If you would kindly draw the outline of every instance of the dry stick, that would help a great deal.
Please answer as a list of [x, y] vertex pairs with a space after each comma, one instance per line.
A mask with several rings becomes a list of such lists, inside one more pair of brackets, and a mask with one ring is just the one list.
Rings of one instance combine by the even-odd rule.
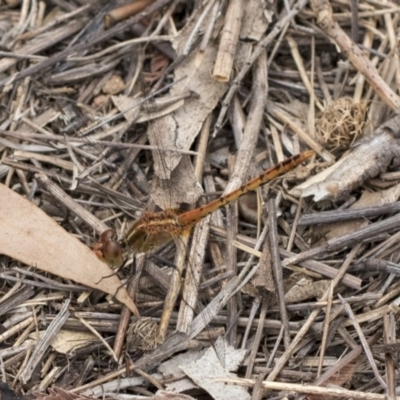
[[[365, 86], [365, 77], [361, 73], [357, 73], [356, 79], [352, 78], [355, 82], [355, 87], [352, 98], [355, 103], [359, 103], [363, 97], [366, 101], [364, 86]], [[371, 48], [373, 45], [374, 34], [373, 29], [366, 29], [364, 35], [363, 43], [361, 44], [367, 48]], [[370, 20], [370, 24], [372, 24], [374, 28], [377, 22], [377, 19], [373, 18], [375, 19]], [[371, 61], [375, 66], [378, 61], [378, 57], [375, 57], [375, 63], [373, 58]]]
[[[311, 137], [316, 138], [315, 129], [316, 131], [315, 122], [315, 112], [316, 112], [314, 104], [316, 104], [316, 97], [315, 92], [313, 89], [310, 93], [309, 100], [310, 107], [309, 107], [307, 119], [307, 128]], [[311, 37], [311, 67], [310, 71], [311, 77], [311, 85], [314, 89], [315, 79], [315, 37], [313, 34]]]
[[[34, 54], [49, 48], [53, 45], [58, 43], [76, 33], [80, 31], [84, 26], [84, 22], [80, 21], [75, 21], [77, 22], [72, 22], [65, 26], [60, 27], [53, 31], [51, 35], [47, 35], [46, 38], [42, 38], [42, 40], [36, 40], [24, 45], [18, 50], [18, 54], [22, 55], [27, 54]], [[19, 62], [19, 59], [11, 57], [3, 57], [0, 61], [0, 73], [5, 71]], [[8, 84], [14, 83], [13, 77], [9, 78], [5, 78], [0, 81], [0, 88]], [[25, 75], [19, 79], [25, 78], [30, 75]], [[40, 65], [48, 61], [46, 60], [38, 64]]]
[[13, 129], [18, 125], [19, 116], [22, 114], [21, 111], [22, 108], [26, 102], [26, 96], [27, 96], [30, 85], [30, 81], [31, 81], [30, 77], [28, 77], [23, 81], [25, 82], [20, 83], [17, 93], [18, 94], [15, 100], [14, 101], [15, 104], [13, 108], [14, 109], [10, 116], [11, 121], [10, 128]]
[[[298, 263], [302, 266], [310, 270], [329, 278], [333, 278], [338, 274], [336, 269], [316, 260], [308, 260]], [[236, 242], [235, 245], [243, 250], [251, 253], [258, 257], [262, 257], [261, 252], [255, 250], [255, 248], [248, 246], [254, 246], [254, 240], [242, 235], [237, 235], [240, 242]], [[352, 275], [347, 273], [342, 280], [343, 284], [354, 289], [359, 290], [361, 287], [362, 280]], [[212, 225], [211, 229], [213, 233], [218, 235], [222, 237], [226, 237], [226, 233], [222, 231], [223, 230]], [[279, 250], [282, 257], [294, 257], [294, 253], [288, 252], [287, 250], [280, 248]], [[244, 246], [243, 243], [249, 244]], [[285, 268], [289, 267], [285, 264]]]
[[[243, 108], [237, 95], [235, 95], [230, 108], [228, 114], [229, 121], [232, 128], [233, 137], [235, 142], [236, 146], [239, 147], [242, 139], [246, 123], [246, 116]], [[233, 171], [229, 171], [230, 173]]]
[[248, 338], [250, 334], [250, 332], [253, 326], [254, 319], [258, 310], [263, 299], [263, 297], [261, 296], [256, 296], [252, 302], [251, 308], [249, 312], [248, 313], [246, 327], [242, 340], [240, 349], [245, 350], [246, 348]]
[[[387, 392], [389, 399], [395, 398], [395, 390], [396, 386], [395, 373], [396, 364], [392, 353], [385, 353], [386, 373], [388, 389]], [[396, 323], [393, 312], [391, 312], [388, 314], [386, 313], [383, 317], [384, 343], [388, 345], [396, 343]]]
[[290, 335], [289, 320], [286, 308], [283, 278], [283, 274], [280, 260], [279, 247], [279, 238], [277, 230], [276, 210], [275, 199], [272, 198], [268, 200], [268, 224], [270, 231], [269, 236], [273, 274], [276, 287], [276, 292], [278, 297], [280, 314], [281, 320], [284, 327], [284, 345], [287, 350], [290, 346]]
[[[193, 317], [193, 311], [197, 298], [198, 287], [202, 269], [202, 263], [205, 253], [206, 237], [208, 236], [209, 224], [209, 219], [200, 222], [200, 226], [195, 228], [196, 230], [194, 240], [198, 240], [201, 244], [197, 250], [196, 245], [193, 246], [189, 256], [188, 265], [188, 287], [185, 287], [185, 293], [191, 288], [195, 291], [189, 296], [190, 304], [183, 305], [186, 301], [181, 303], [182, 311], [179, 315], [180, 319], [176, 329], [179, 331], [187, 332], [192, 321]], [[175, 262], [176, 266], [170, 282], [170, 289], [167, 295], [164, 308], [159, 327], [159, 339], [163, 341], [166, 336], [169, 324], [172, 314], [182, 283], [182, 273], [185, 265], [187, 254], [187, 247], [189, 240], [189, 236], [184, 237], [179, 237], [175, 240], [177, 247], [177, 258]], [[209, 118], [203, 127], [201, 144], [202, 146], [201, 155], [196, 161], [196, 169], [197, 179], [201, 180], [201, 176], [202, 167], [204, 162], [205, 148], [208, 141], [209, 131]], [[188, 310], [192, 307], [192, 311]]]
[[73, 393], [82, 393], [84, 389], [85, 390], [91, 389], [91, 388], [96, 386], [97, 385], [103, 385], [110, 381], [111, 380], [119, 377], [122, 375], [126, 375], [126, 367], [124, 367], [117, 371], [114, 371], [106, 375], [103, 375], [99, 378], [89, 383], [83, 385], [79, 387], [75, 387], [68, 392]]
[[[195, 307], [197, 301], [203, 265], [209, 233], [209, 221], [211, 217], [207, 217], [196, 225], [192, 237], [192, 242], [191, 249], [188, 260], [187, 273], [182, 294], [182, 301], [180, 306], [176, 330], [182, 332], [188, 332], [193, 319]], [[199, 144], [197, 150], [199, 155], [196, 159], [195, 168], [195, 174], [197, 181], [201, 182], [210, 130], [211, 120], [211, 113], [206, 119], [202, 127]]]
[[144, 269], [148, 275], [152, 277], [156, 283], [163, 291], [167, 292], [169, 288], [170, 275], [164, 270], [163, 270], [158, 266], [152, 262], [148, 259], [147, 258], [144, 267]]
[[398, 212], [400, 211], [400, 201], [391, 203], [368, 207], [355, 209], [339, 210], [330, 211], [322, 212], [311, 214], [306, 214], [301, 216], [298, 222], [298, 226], [314, 225], [318, 225], [327, 223], [345, 221], [353, 219], [363, 218], [367, 218]]
[[158, 333], [158, 339], [161, 343], [164, 341], [168, 331], [168, 328], [175, 304], [180, 291], [182, 279], [182, 275], [185, 264], [187, 252], [186, 250], [188, 245], [189, 235], [187, 235], [177, 239], [175, 242], [176, 248], [176, 255], [175, 264], [176, 266], [173, 271], [170, 282], [170, 287], [164, 302], [164, 307], [159, 326]]
[[259, 42], [249, 60], [243, 67], [233, 82], [223, 101], [220, 113], [213, 132], [213, 138], [217, 134], [221, 127], [230, 103], [241, 82], [259, 56], [265, 49], [276, 37], [286, 24], [297, 15], [308, 2], [308, 0], [299, 0], [293, 7], [291, 11], [278, 22], [275, 25], [271, 31], [263, 40]]
[[323, 93], [325, 100], [326, 103], [330, 103], [332, 100], [328, 87], [324, 79], [322, 70], [321, 65], [320, 57], [316, 57], [315, 63], [316, 65], [316, 72], [319, 85], [319, 86]]
[[[296, 42], [292, 37], [293, 36], [287, 35], [286, 39], [289, 45], [293, 58], [295, 62], [301, 78], [306, 89], [309, 94], [310, 98], [314, 96], [313, 92], [314, 92], [313, 86], [307, 74], [298, 46]], [[323, 105], [315, 98], [315, 105], [320, 109], [318, 110], [323, 111], [324, 109]], [[315, 107], [312, 103], [311, 108]]]
[[268, 102], [268, 112], [283, 123], [290, 127], [291, 130], [298, 135], [300, 139], [321, 156], [324, 160], [328, 162], [333, 163], [335, 159], [333, 155], [322, 147], [319, 143], [315, 140], [300, 126], [294, 121], [292, 117], [285, 113], [281, 110], [276, 105], [271, 102]]
[[[224, 192], [226, 194], [240, 187], [244, 179], [254, 151], [257, 142], [257, 138], [261, 125], [265, 104], [265, 100], [268, 92], [267, 79], [267, 66], [266, 53], [260, 55], [254, 67], [252, 90], [252, 94], [249, 113], [239, 147], [232, 177]], [[236, 329], [232, 329], [231, 325], [236, 320], [237, 306], [235, 296], [228, 301], [228, 320], [229, 332], [228, 343], [234, 344], [236, 335]], [[236, 260], [236, 250], [233, 246], [234, 237], [233, 222], [231, 222], [231, 229], [228, 230], [228, 264], [235, 276], [237, 275]]]
[[303, 198], [301, 197], [298, 202], [294, 220], [293, 222], [291, 231], [289, 237], [288, 243], [286, 249], [287, 251], [291, 251], [294, 242], [297, 234], [297, 229], [298, 223], [303, 206]]
[[331, 283], [327, 301], [327, 305], [325, 314], [326, 314], [323, 331], [321, 343], [320, 349], [321, 348], [317, 373], [317, 378], [321, 375], [326, 348], [328, 337], [330, 322], [331, 311], [333, 298], [334, 289], [332, 283], [331, 281]]
[[36, 390], [39, 392], [45, 391], [61, 374], [62, 370], [63, 372], [68, 368], [66, 367], [62, 368], [61, 366], [52, 366], [54, 362], [56, 357], [55, 353], [50, 353], [49, 357], [47, 357], [41, 369], [41, 379], [39, 385], [36, 386]]
[[[57, 282], [51, 283], [51, 279], [43, 279], [42, 275], [40, 278], [46, 282], [40, 282], [36, 280], [26, 279], [22, 279], [17, 277], [11, 276], [8, 274], [0, 273], [0, 278], [5, 281], [13, 281], [32, 286], [32, 287], [36, 287], [48, 289], [52, 289], [60, 291], [77, 291], [81, 292], [84, 288], [77, 285], [65, 285]], [[26, 275], [31, 275], [25, 271], [19, 271]], [[40, 277], [36, 274], [32, 274], [35, 278]], [[18, 267], [14, 267], [13, 270], [19, 269]], [[0, 311], [1, 313], [1, 306]]]
[[240, 32], [243, 13], [243, 8], [244, 2], [241, 0], [230, 0], [228, 6], [225, 17], [224, 26], [221, 33], [220, 43], [219, 47], [213, 72], [213, 77], [220, 82], [228, 82], [232, 72], [233, 64]]
[[240, 187], [246, 175], [257, 141], [257, 139], [260, 129], [268, 91], [266, 58], [266, 54], [264, 52], [257, 60], [254, 70], [252, 89], [252, 95], [249, 113], [239, 148], [237, 154], [236, 162], [232, 176], [224, 192], [226, 194]]
[[400, 97], [396, 95], [381, 77], [376, 69], [369, 59], [367, 59], [357, 45], [350, 39], [333, 18], [333, 10], [328, 0], [311, 0], [311, 5], [317, 17], [317, 22], [324, 32], [339, 46], [342, 51], [348, 58], [355, 68], [364, 76], [371, 86], [384, 102], [392, 109], [396, 111], [400, 111]]
[[52, 321], [41, 338], [34, 350], [30, 359], [25, 366], [24, 370], [20, 373], [20, 380], [25, 384], [29, 381], [35, 369], [41, 361], [45, 353], [49, 347], [56, 335], [62, 327], [68, 318], [70, 314], [68, 308], [70, 304], [70, 300], [66, 300], [56, 318]]
[[[264, 380], [268, 373], [271, 372], [271, 365], [274, 361], [280, 345], [283, 336], [284, 330], [283, 324], [276, 339], [274, 346], [272, 350], [269, 354], [269, 357], [263, 371], [259, 375], [256, 380], [253, 388], [252, 399], [256, 400], [260, 399], [265, 395], [264, 390], [262, 390]], [[282, 372], [281, 375], [285, 375]]]
[[203, 52], [205, 51], [207, 47], [213, 32], [214, 28], [218, 15], [219, 8], [220, 6], [220, 2], [215, 2], [215, 0], [211, 0], [208, 4], [212, 5], [212, 8], [210, 12], [210, 17], [209, 15], [207, 26], [204, 32], [201, 44], [200, 45], [200, 51]]
[[205, 255], [209, 232], [209, 223], [210, 217], [208, 216], [195, 226], [192, 236], [192, 244], [191, 249], [187, 263], [187, 270], [182, 296], [182, 301], [180, 307], [176, 326], [176, 330], [182, 332], [188, 333], [194, 316], [194, 311], [196, 306], [202, 273], [203, 266], [203, 262]]
[[[124, 178], [127, 173], [127, 171], [131, 168], [134, 161], [138, 155], [141, 149], [135, 148], [131, 148], [128, 153], [123, 162], [117, 169], [112, 176], [110, 180], [107, 185], [109, 187], [113, 189], [113, 190], [117, 190], [120, 185], [124, 182]], [[138, 139], [136, 143], [143, 144], [147, 143], [147, 135], [142, 134]]]
[[264, 328], [264, 323], [266, 315], [268, 308], [268, 300], [264, 297], [262, 301], [262, 305], [258, 324], [256, 333], [253, 341], [250, 355], [248, 359], [246, 371], [245, 378], [250, 378], [252, 375], [255, 361], [260, 345], [261, 340], [265, 333]]
[[[204, 29], [203, 24], [204, 20], [208, 15], [216, 0], [210, 0], [204, 8], [201, 14], [197, 19], [194, 25], [190, 34], [187, 39], [185, 44], [184, 44], [182, 52], [182, 56], [187, 56], [193, 48], [194, 43], [199, 35], [200, 30]], [[214, 25], [216, 16], [214, 16], [214, 20], [211, 24], [212, 28]], [[211, 34], [209, 31], [207, 35], [208, 39]], [[220, 4], [216, 3], [218, 11], [219, 5]], [[208, 25], [207, 30], [211, 29]], [[204, 47], [201, 51], [205, 51]]]
[[89, 226], [96, 231], [97, 234], [101, 234], [103, 232], [108, 228], [106, 224], [99, 220], [91, 213], [74, 200], [58, 186], [52, 181], [43, 173], [39, 173], [35, 175], [35, 177], [41, 186], [46, 190], [58, 201], [65, 206], [72, 212], [80, 218]]
[[[290, 26], [290, 21], [286, 23], [286, 24], [281, 30], [280, 34], [279, 32], [279, 36], [275, 41], [275, 43], [271, 50], [269, 54], [268, 61], [268, 67], [269, 69], [274, 61], [279, 49], [280, 49], [285, 36], [286, 36], [288, 30]], [[285, 13], [284, 9], [281, 13], [281, 15]]]
[[[118, 327], [114, 343], [113, 349], [115, 354], [118, 360], [122, 352], [122, 348], [126, 338], [126, 332], [129, 324], [131, 313], [130, 309], [124, 305], [121, 311]], [[138, 290], [139, 281], [143, 270], [145, 261], [145, 257], [142, 255], [137, 258], [137, 272], [134, 277], [135, 278], [131, 277], [127, 290], [129, 297], [135, 300], [135, 295]]]
[[23, 329], [29, 326], [30, 324], [36, 320], [35, 316], [32, 316], [14, 325], [6, 331], [1, 334], [0, 335], [0, 343], [2, 343], [11, 337], [15, 335], [21, 331]]
[[309, 259], [318, 255], [326, 256], [330, 252], [334, 252], [351, 246], [364, 240], [375, 237], [380, 234], [387, 232], [393, 229], [397, 229], [400, 223], [400, 214], [397, 215], [382, 221], [373, 224], [341, 237], [330, 240], [324, 245], [288, 258], [281, 263], [285, 267], [290, 264], [294, 264]]
[[32, 350], [33, 352], [32, 346], [30, 346], [26, 348], [25, 354], [26, 354], [24, 359], [23, 360], [19, 369], [15, 375], [14, 382], [15, 382], [19, 381], [20, 375], [25, 368], [25, 367], [29, 360], [31, 356]]
[[[295, 244], [299, 251], [305, 251], [309, 249], [309, 247], [297, 233], [297, 224], [296, 217], [297, 219], [296, 215], [295, 218], [292, 223], [293, 224], [289, 224], [288, 222], [281, 218], [278, 221], [278, 226], [283, 229], [283, 230], [289, 237], [288, 243], [290, 243], [290, 239], [293, 234], [294, 238], [293, 242], [291, 245]], [[298, 209], [302, 202], [301, 199], [300, 200], [296, 206]], [[288, 251], [290, 250], [285, 250]]]
[[[360, 345], [355, 348], [348, 354], [330, 368], [323, 373], [314, 383], [316, 385], [322, 385], [333, 376], [337, 374], [340, 370], [355, 359], [361, 354], [362, 350], [362, 346]], [[377, 331], [372, 337], [367, 340], [368, 346], [374, 344], [377, 340], [381, 338], [381, 331]]]
[[378, 381], [382, 386], [385, 391], [387, 390], [387, 384], [380, 375], [373, 356], [370, 348], [366, 341], [365, 336], [360, 326], [354, 313], [350, 306], [343, 298], [339, 293], [338, 296], [341, 301], [344, 308], [348, 315], [350, 320], [354, 327], [357, 332], [366, 355], [371, 366], [375, 376]]
[[[380, 101], [378, 94], [374, 92], [372, 86], [369, 86], [367, 92], [363, 91], [363, 99], [370, 104], [367, 117], [369, 122], [366, 133], [369, 133], [372, 128], [380, 125], [387, 120], [388, 111], [384, 102]], [[383, 79], [387, 82], [387, 84], [393, 87], [395, 86], [398, 78], [399, 63], [397, 49], [390, 52], [390, 53], [380, 65], [379, 70]], [[381, 42], [380, 49], [387, 49], [387, 40], [383, 39]], [[396, 25], [398, 25], [399, 16], [398, 15]], [[377, 59], [376, 63], [378, 63]]]
[[365, 252], [362, 256], [359, 261], [364, 261], [368, 259], [373, 256], [375, 257], [379, 257], [383, 252], [394, 245], [398, 245], [397, 244], [400, 238], [400, 231], [398, 231], [387, 239], [374, 247], [374, 248], [370, 250]]
[[352, 271], [362, 270], [363, 271], [367, 270], [376, 271], [381, 271], [386, 272], [391, 274], [400, 275], [400, 265], [391, 262], [387, 260], [376, 259], [372, 258], [373, 259], [362, 260], [357, 263]]
[[[28, 326], [26, 328], [23, 332], [20, 333], [17, 340], [13, 342], [12, 349], [17, 348], [21, 346], [25, 343], [29, 343], [30, 341], [28, 337], [35, 329], [37, 334], [37, 329], [39, 324], [37, 318], [36, 314], [40, 313], [36, 310], [34, 309], [32, 310], [33, 316], [32, 315], [33, 320], [32, 323]], [[12, 365], [11, 363], [10, 366]]]
[[265, 291], [274, 293], [276, 291], [273, 273], [272, 268], [272, 263], [271, 258], [272, 258], [270, 246], [269, 241], [265, 241], [260, 259], [260, 269], [258, 272], [258, 274], [264, 277], [265, 283]]
[[[233, 244], [236, 238], [238, 231], [238, 210], [237, 203], [232, 203], [227, 208], [227, 224], [226, 222], [227, 236], [226, 256], [227, 270], [233, 276], [237, 276], [238, 272], [237, 257], [237, 249]], [[239, 298], [240, 294], [235, 295], [230, 298], [227, 304], [227, 327], [226, 340], [229, 345], [234, 346], [237, 340], [237, 327], [238, 311], [240, 302]]]
[[161, 390], [165, 389], [162, 383], [158, 380], [154, 374], [151, 375], [138, 368], [133, 367], [132, 369], [140, 376], [144, 377], [150, 383], [159, 390]]
[[84, 326], [98, 338], [98, 339], [105, 347], [110, 353], [114, 361], [114, 362], [118, 362], [118, 358], [110, 346], [107, 342], [93, 326], [89, 323], [82, 317], [78, 316], [75, 317], [81, 322], [81, 324]]
[[52, 66], [61, 61], [65, 60], [70, 54], [77, 53], [82, 50], [86, 50], [131, 28], [132, 25], [138, 22], [152, 13], [163, 7], [172, 0], [158, 0], [148, 7], [142, 12], [106, 31], [96, 37], [92, 38], [89, 42], [84, 42], [69, 48], [44, 61], [15, 74], [10, 78], [5, 78], [0, 81], [0, 88], [5, 85], [10, 84], [31, 75], [42, 71]]
[[263, 391], [262, 386], [263, 380], [264, 380], [267, 373], [267, 369], [266, 369], [262, 372], [258, 374], [260, 375], [256, 376], [255, 383], [252, 390], [252, 400], [258, 400], [263, 398], [264, 390]]
[[[153, 32], [149, 36], [149, 38], [153, 38], [161, 32], [167, 24], [170, 24], [171, 20], [176, 8], [182, 2], [179, 0], [173, 0], [173, 1], [162, 15], [158, 22], [156, 27]], [[160, 43], [157, 47], [158, 50], [172, 60], [176, 59], [176, 53], [174, 52], [170, 43]], [[175, 33], [175, 29], [171, 29], [174, 33]], [[168, 26], [167, 30], [171, 27]]]
[[[35, 143], [39, 143], [39, 141], [34, 139], [53, 141], [57, 143], [65, 143], [66, 141], [64, 136], [49, 134], [44, 135], [41, 133], [27, 133], [15, 131], [6, 131], [0, 129], [0, 135], [8, 136], [26, 141], [29, 141]], [[94, 140], [93, 144], [124, 149], [129, 148], [134, 148], [148, 150], [157, 150], [157, 146], [126, 143], [116, 143], [100, 140]], [[75, 147], [79, 144], [91, 144], [92, 138], [70, 138], [69, 143]], [[108, 136], [122, 129], [126, 129], [127, 123], [122, 123], [115, 126], [106, 132], [101, 132], [100, 136]], [[164, 148], [159, 151], [172, 151], [179, 152], [180, 154], [195, 155], [197, 154], [192, 151], [188, 151]], [[15, 149], [22, 148], [18, 144], [9, 142], [6, 146]], [[48, 151], [56, 151], [53, 147], [48, 146]], [[44, 145], [41, 145], [42, 152]], [[63, 148], [59, 146], [58, 150]]]
[[136, 14], [141, 11], [150, 4], [154, 0], [142, 0], [131, 3], [122, 6], [114, 9], [109, 12], [104, 16], [104, 20], [106, 28], [108, 29], [115, 25], [116, 23], [129, 17]]
[[[267, 381], [274, 381], [277, 377], [282, 369], [290, 358], [305, 334], [311, 327], [320, 312], [319, 309], [312, 312], [307, 320], [292, 341], [290, 346], [281, 357], [276, 364], [272, 372], [267, 376]], [[346, 259], [338, 271], [338, 273], [332, 282], [332, 287], [335, 288], [340, 281], [359, 250], [360, 244], [357, 244], [351, 251], [348, 255]], [[329, 294], [330, 288], [329, 288], [322, 297], [320, 301], [326, 301]]]
[[[335, 398], [342, 399], [379, 400], [387, 400], [387, 394], [377, 394], [368, 392], [343, 389], [341, 388], [331, 388], [316, 386], [305, 384], [297, 384], [281, 382], [262, 381], [262, 386], [264, 390], [262, 398], [265, 398], [265, 390], [283, 391], [294, 392], [298, 394], [304, 393], [305, 394], [315, 395], [315, 398], [326, 399], [331, 399]], [[254, 387], [256, 383], [254, 379], [226, 378], [215, 378], [215, 382], [223, 382], [232, 385], [238, 385], [251, 388]], [[400, 396], [396, 396], [395, 399], [400, 400]]]
[[[20, 305], [34, 295], [33, 291], [33, 287], [24, 286], [20, 289], [22, 282], [18, 280], [17, 284], [12, 287], [7, 293], [3, 295], [0, 301], [0, 315], [3, 315], [9, 312], [14, 308]], [[25, 270], [22, 271], [17, 267], [20, 272], [24, 273]]]
[[[225, 261], [222, 254], [221, 247], [221, 243], [213, 240], [208, 245], [210, 256], [211, 261], [217, 271], [225, 271], [226, 268]], [[216, 188], [214, 179], [211, 173], [211, 167], [209, 163], [206, 163], [205, 170], [206, 174], [204, 177], [204, 186], [206, 193], [216, 193]], [[210, 221], [211, 225], [220, 227], [225, 230], [223, 219], [222, 210], [219, 210], [211, 214]], [[225, 273], [223, 272], [217, 276], [213, 278], [216, 282]], [[211, 295], [213, 290], [208, 289], [206, 293]], [[231, 277], [226, 276], [221, 279], [227, 279]]]
[[74, 18], [74, 19], [81, 14], [87, 11], [91, 8], [97, 5], [94, 3], [90, 3], [88, 4], [76, 9], [69, 13], [63, 14], [53, 20], [47, 24], [38, 28], [24, 33], [20, 35], [17, 39], [20, 41], [27, 41], [32, 39], [38, 35], [47, 31], [59, 24], [67, 21]]
[[[238, 272], [237, 257], [237, 249], [233, 244], [238, 233], [238, 207], [237, 202], [226, 207], [226, 243], [225, 260], [227, 272], [232, 276], [237, 276]], [[227, 343], [234, 347], [237, 339], [237, 328], [238, 310], [240, 302], [239, 295], [239, 294], [231, 297], [227, 303], [226, 333], [225, 338]], [[238, 131], [238, 123], [233, 128], [235, 133], [240, 135], [235, 135], [235, 140], [236, 138], [240, 144], [243, 139], [243, 130]], [[228, 160], [229, 174], [232, 174], [232, 164]], [[240, 112], [240, 114], [244, 120], [245, 118]]]
[[[193, 321], [189, 335], [190, 338], [194, 338], [197, 334], [201, 332], [204, 328], [217, 314], [222, 307], [226, 304], [230, 297], [243, 287], [258, 269], [258, 265], [250, 271], [253, 256], [251, 256], [238, 276], [234, 276], [213, 299], [203, 311], [203, 312], [196, 317]], [[261, 246], [265, 239], [267, 231], [267, 226], [265, 225], [263, 230], [255, 245], [255, 249], [258, 250]]]
[[[187, 336], [181, 333], [177, 333], [165, 339], [167, 340], [161, 347], [150, 354], [145, 355], [132, 367], [136, 367], [150, 369], [160, 364], [164, 360], [174, 354], [188, 349], [192, 347], [192, 343], [197, 346], [198, 344], [187, 340]], [[126, 368], [123, 368], [118, 371], [107, 376], [103, 377], [92, 383], [80, 388], [75, 388], [73, 392], [81, 391], [89, 387], [106, 382], [110, 379], [126, 373]], [[266, 328], [273, 326], [275, 330], [280, 328], [280, 324], [267, 324]], [[293, 323], [292, 329], [297, 329], [298, 325]], [[196, 321], [203, 323], [203, 318], [201, 317]], [[194, 329], [198, 329], [202, 330], [202, 326], [198, 326]], [[265, 238], [265, 235], [260, 242], [260, 245]], [[274, 353], [272, 353], [272, 357], [274, 358]], [[194, 335], [198, 334], [194, 331]]]

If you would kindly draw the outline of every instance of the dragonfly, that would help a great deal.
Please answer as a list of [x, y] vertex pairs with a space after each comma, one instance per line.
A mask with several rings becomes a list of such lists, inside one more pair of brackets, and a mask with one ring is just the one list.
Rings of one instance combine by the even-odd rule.
[[123, 248], [127, 246], [132, 249], [135, 253], [149, 253], [181, 236], [188, 235], [196, 224], [208, 215], [233, 202], [248, 193], [252, 192], [284, 175], [315, 155], [314, 150], [309, 150], [293, 156], [273, 166], [235, 190], [214, 200], [203, 206], [188, 211], [178, 208], [171, 208], [156, 212], [145, 211], [141, 217], [132, 224], [121, 241], [118, 242], [115, 238], [115, 230], [109, 229], [102, 233], [94, 248], [96, 255], [102, 260], [112, 266], [120, 266], [123, 261]]
[[[112, 267], [117, 268], [121, 267], [127, 259], [126, 254], [149, 254], [175, 240], [178, 252], [183, 251], [185, 260], [187, 255], [185, 241], [197, 224], [208, 215], [237, 200], [247, 193], [252, 192], [284, 175], [314, 156], [314, 151], [309, 150], [293, 156], [273, 166], [235, 190], [212, 201], [207, 204], [189, 211], [178, 207], [167, 207], [162, 211], [155, 212], [151, 211], [144, 211], [139, 219], [133, 222], [121, 239], [118, 239], [115, 229], [108, 229], [101, 234], [99, 240], [94, 246], [94, 252], [98, 258]], [[164, 305], [164, 309], [156, 339], [153, 343], [163, 343], [166, 334], [172, 310], [180, 291], [179, 286], [182, 290], [181, 261], [177, 261], [175, 279], [171, 277], [169, 289]], [[196, 281], [195, 286], [199, 286], [198, 280], [195, 276], [194, 268], [189, 259], [182, 262], [187, 264], [188, 275], [184, 281]], [[193, 313], [195, 305], [193, 300], [187, 300], [182, 292], [182, 300], [189, 313]], [[158, 142], [157, 150], [160, 154], [162, 148]], [[145, 98], [142, 105], [146, 106], [147, 98]], [[201, 309], [205, 311], [202, 305], [197, 303]], [[143, 102], [139, 102], [135, 105], [141, 106]], [[206, 314], [206, 319], [210, 318], [210, 314]], [[165, 309], [168, 303], [171, 307]], [[197, 292], [198, 288], [192, 288]]]

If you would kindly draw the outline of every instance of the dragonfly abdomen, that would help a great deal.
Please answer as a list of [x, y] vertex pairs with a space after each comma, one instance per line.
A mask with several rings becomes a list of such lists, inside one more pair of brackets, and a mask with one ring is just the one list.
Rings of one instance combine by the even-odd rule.
[[248, 182], [239, 188], [226, 195], [219, 198], [211, 202], [206, 205], [190, 211], [183, 213], [177, 217], [181, 226], [194, 226], [198, 221], [222, 207], [236, 200], [248, 192], [254, 191], [263, 185], [268, 183], [290, 171], [301, 164], [306, 160], [313, 156], [316, 152], [310, 150], [291, 157], [272, 167], [263, 172], [262, 174]]

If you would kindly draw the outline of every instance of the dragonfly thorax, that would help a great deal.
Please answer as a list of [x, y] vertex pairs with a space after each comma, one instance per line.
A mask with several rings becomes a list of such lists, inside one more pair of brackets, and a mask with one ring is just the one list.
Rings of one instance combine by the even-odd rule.
[[180, 225], [178, 217], [184, 211], [177, 209], [168, 209], [160, 212], [146, 212], [137, 220], [132, 224], [127, 233], [124, 240], [127, 245], [136, 253], [144, 253], [149, 252], [171, 241], [175, 238], [190, 232], [191, 227]]

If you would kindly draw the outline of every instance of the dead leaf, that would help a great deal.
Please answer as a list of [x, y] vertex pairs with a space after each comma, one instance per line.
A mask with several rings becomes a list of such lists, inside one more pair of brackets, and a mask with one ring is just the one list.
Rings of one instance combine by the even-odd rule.
[[[62, 329], [57, 333], [50, 346], [57, 352], [63, 354], [67, 354], [72, 351], [84, 346], [90, 343], [97, 342], [99, 339], [93, 333], [85, 331], [77, 331]], [[35, 340], [37, 339], [37, 333], [35, 332], [29, 335], [29, 337]], [[38, 331], [39, 337], [41, 337], [44, 335], [46, 331]]]
[[297, 303], [308, 300], [314, 298], [318, 298], [322, 296], [326, 291], [331, 283], [331, 280], [323, 280], [315, 281], [311, 279], [307, 278], [302, 278], [287, 292], [285, 296], [285, 300], [287, 304], [292, 304]]
[[[168, 207], [175, 207], [183, 202], [190, 203], [195, 202], [199, 196], [188, 199], [185, 194], [188, 190], [187, 181], [182, 182], [176, 177], [189, 176], [195, 180], [193, 167], [188, 170], [187, 163], [181, 163], [182, 152], [189, 150], [195, 140], [208, 116], [218, 104], [228, 87], [225, 83], [216, 82], [211, 74], [217, 53], [217, 44], [211, 41], [204, 52], [197, 49], [184, 58], [183, 62], [176, 67], [174, 73], [174, 81], [176, 82], [169, 92], [171, 96], [190, 91], [197, 95], [185, 100], [185, 106], [168, 115], [153, 122], [149, 125], [148, 132], [149, 139], [151, 144], [160, 148], [177, 149], [177, 152], [167, 152], [153, 151], [155, 175], [159, 178], [159, 184], [169, 188], [168, 193]], [[189, 24], [173, 39], [172, 44], [177, 53], [177, 58], [181, 55], [185, 45], [190, 37], [193, 27]], [[151, 198], [162, 208], [165, 201], [158, 202], [158, 193]], [[188, 188], [191, 193], [196, 190], [196, 183], [191, 183]], [[176, 171], [179, 167], [183, 172]], [[208, 23], [206, 17], [204, 24]], [[165, 194], [161, 197], [166, 198]], [[172, 192], [176, 190], [176, 194]]]
[[164, 362], [158, 366], [158, 371], [163, 374], [163, 378], [168, 382], [165, 385], [166, 389], [171, 392], [178, 393], [184, 392], [195, 389], [198, 389], [198, 386], [189, 378], [182, 374], [182, 366], [191, 364], [203, 356], [206, 350], [202, 349], [202, 350], [193, 351], [189, 351], [179, 354]]
[[0, 224], [2, 228], [0, 232], [0, 253], [42, 270], [64, 278], [112, 295], [118, 300], [125, 305], [138, 317], [138, 310], [119, 279], [108, 265], [100, 261], [90, 249], [62, 228], [56, 222], [40, 209], [4, 185], [0, 184]]
[[203, 357], [190, 364], [181, 367], [184, 372], [195, 382], [206, 391], [216, 400], [233, 400], [237, 399], [244, 400], [252, 398], [245, 388], [238, 386], [229, 386], [222, 382], [218, 382], [217, 379], [225, 378], [232, 378], [238, 376], [228, 371], [236, 370], [243, 360], [246, 352], [245, 350], [234, 349], [225, 342], [221, 343], [223, 339], [219, 338], [216, 343], [217, 347], [225, 346], [225, 352], [224, 362], [226, 369], [222, 366], [218, 357], [214, 349], [209, 347]]

